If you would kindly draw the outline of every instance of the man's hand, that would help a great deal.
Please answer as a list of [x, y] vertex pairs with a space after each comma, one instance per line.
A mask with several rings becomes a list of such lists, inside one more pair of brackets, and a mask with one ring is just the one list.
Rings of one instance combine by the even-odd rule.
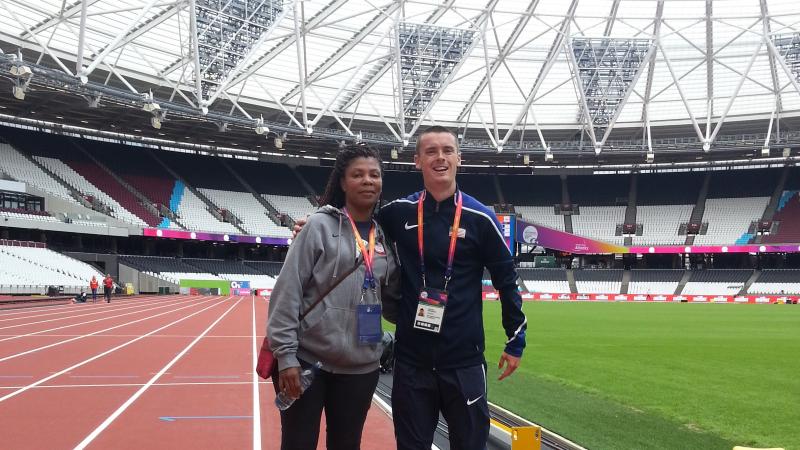
[[293, 233], [292, 237], [294, 240], [299, 233], [307, 222], [307, 218], [305, 219], [297, 219], [292, 229], [292, 233]]
[[512, 374], [519, 366], [521, 361], [521, 357], [515, 357], [503, 352], [500, 358], [498, 365], [498, 369], [503, 369], [504, 364], [506, 366], [504, 372], [499, 376], [498, 380], [502, 380]]
[[295, 399], [299, 398], [302, 393], [300, 379], [300, 367], [290, 367], [279, 372], [279, 390], [285, 392], [290, 398]]

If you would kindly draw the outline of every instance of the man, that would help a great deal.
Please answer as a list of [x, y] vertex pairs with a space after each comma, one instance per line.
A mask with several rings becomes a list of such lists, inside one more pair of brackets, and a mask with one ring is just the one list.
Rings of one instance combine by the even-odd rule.
[[97, 295], [97, 290], [99, 286], [99, 285], [98, 281], [94, 275], [93, 275], [91, 280], [90, 283], [90, 288], [92, 293], [93, 303], [96, 303]]
[[[485, 449], [489, 429], [489, 414], [486, 396], [486, 365], [483, 354], [485, 344], [482, 309], [482, 275], [485, 267], [489, 270], [494, 287], [500, 292], [502, 323], [508, 339], [498, 365], [501, 370], [500, 381], [513, 373], [519, 365], [525, 343], [526, 321], [516, 283], [517, 274], [494, 213], [472, 197], [457, 190], [456, 173], [461, 161], [455, 134], [443, 127], [435, 126], [424, 130], [418, 139], [414, 165], [422, 172], [425, 190], [388, 204], [380, 210], [379, 219], [386, 233], [396, 244], [402, 268], [402, 297], [397, 305], [383, 305], [386, 318], [397, 323], [392, 401], [397, 446], [399, 450], [430, 449], [440, 411], [448, 422], [451, 449]], [[454, 240], [454, 251], [449, 250]]]
[[110, 274], [107, 274], [103, 281], [104, 287], [104, 295], [107, 302], [108, 303], [112, 302], [111, 301], [111, 295], [113, 288], [113, 280]]

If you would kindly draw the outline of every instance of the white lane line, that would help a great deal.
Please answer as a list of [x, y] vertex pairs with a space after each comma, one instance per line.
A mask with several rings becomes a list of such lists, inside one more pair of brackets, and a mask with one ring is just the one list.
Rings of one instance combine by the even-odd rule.
[[256, 320], [255, 296], [252, 297], [252, 368], [253, 414], [253, 450], [262, 450], [261, 414], [260, 407], [259, 380], [259, 376], [256, 372], [256, 368], [259, 350], [258, 346], [256, 328]]
[[[107, 384], [75, 384], [35, 386], [31, 389], [54, 389], [77, 388], [100, 388], [123, 387], [139, 387], [144, 386], [144, 383], [111, 383]], [[231, 381], [209, 382], [177, 382], [155, 383], [151, 386], [163, 387], [180, 386], [221, 386], [244, 385], [252, 385], [251, 380], [245, 381]], [[0, 389], [18, 389], [25, 386], [0, 386]], [[260, 381], [260, 384], [272, 384], [272, 381]]]
[[173, 325], [186, 320], [213, 307], [223, 304], [223, 302], [216, 302], [200, 310], [180, 318], [139, 337], [126, 342], [103, 352], [60, 371], [52, 374], [35, 382], [14, 391], [0, 398], [0, 403], [20, 394], [32, 388], [42, 384], [48, 381], [109, 354], [134, 343]]
[[88, 445], [151, 386], [171, 367], [184, 355], [206, 334], [215, 326], [234, 308], [241, 302], [241, 298], [231, 306], [211, 324], [187, 346], [179, 353], [144, 385], [106, 419], [82, 441], [75, 447], [76, 450], [83, 449]]
[[32, 349], [26, 351], [0, 358], [0, 362], [2, 362], [29, 354], [71, 342], [111, 330], [126, 326], [157, 317], [168, 314], [198, 305], [201, 305], [213, 300], [205, 300], [207, 301], [195, 302], [185, 306], [175, 309], [171, 309], [167, 311], [140, 319], [135, 320], [80, 336], [79, 336]]
[[[62, 326], [33, 332], [24, 334], [14, 335], [0, 339], [1, 342], [37, 335], [43, 334], [51, 331], [55, 331], [67, 328], [79, 326], [130, 315], [172, 306], [192, 302], [190, 301], [177, 301], [179, 302], [163, 303], [159, 303], [158, 306], [153, 306], [149, 303], [150, 308], [138, 308], [134, 311], [129, 312], [112, 316], [103, 317], [96, 319]], [[71, 335], [74, 336], [87, 336], [85, 335]]]
[[[29, 314], [28, 316], [14, 317], [0, 316], [5, 318], [0, 318], [0, 322], [5, 322], [33, 318], [38, 318], [57, 315], [65, 315], [65, 313], [76, 313], [87, 312], [87, 307], [96, 313], [102, 313], [112, 309], [119, 310], [119, 305], [121, 304], [126, 306], [140, 304], [150, 304], [158, 301], [158, 297], [142, 297], [134, 303], [131, 299], [114, 305], [113, 306], [104, 302], [102, 305], [75, 305], [70, 303], [66, 306], [76, 306], [72, 309], [40, 313], [41, 309], [23, 311]], [[77, 317], [75, 316], [64, 316], [67, 317]]]
[[[135, 305], [118, 308], [111, 310], [107, 310], [87, 312], [85, 314], [63, 315], [59, 317], [17, 324], [0, 327], [0, 330], [4, 330], [38, 324], [73, 319], [101, 314], [108, 312], [122, 311], [139, 308], [140, 304], [135, 304]], [[149, 302], [141, 306], [150, 305], [157, 302]]]
[[[13, 315], [30, 313], [33, 311], [45, 311], [57, 309], [65, 309], [74, 306], [71, 298], [65, 299], [58, 300], [63, 303], [42, 306], [30, 305], [14, 308], [10, 308], [0, 309], [0, 318]], [[138, 295], [131, 297], [119, 297], [118, 300], [122, 302], [137, 301], [141, 299], [162, 297], [164, 296], [150, 295]], [[105, 303], [102, 305], [97, 305], [98, 308], [102, 307], [105, 308], [106, 306], [111, 307], [111, 306]], [[0, 308], [2, 308], [7, 305], [0, 304]], [[87, 295], [91, 295], [90, 291]]]

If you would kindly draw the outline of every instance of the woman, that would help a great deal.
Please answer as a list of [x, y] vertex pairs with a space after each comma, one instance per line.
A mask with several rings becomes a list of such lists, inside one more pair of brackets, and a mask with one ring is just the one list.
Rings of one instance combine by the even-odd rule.
[[[350, 146], [339, 152], [318, 211], [310, 216], [305, 226], [292, 243], [270, 299], [267, 331], [271, 348], [278, 363], [278, 374], [273, 376], [276, 393], [282, 391], [297, 400], [281, 414], [282, 434], [281, 449], [316, 449], [322, 409], [326, 411], [327, 449], [359, 449], [363, 427], [379, 374], [379, 361], [382, 353], [380, 319], [382, 303], [384, 315], [393, 312], [398, 293], [399, 273], [393, 252], [373, 216], [379, 204], [382, 185], [381, 161], [377, 152], [365, 146]], [[300, 386], [300, 371], [318, 362], [323, 365], [309, 388], [303, 393]]]

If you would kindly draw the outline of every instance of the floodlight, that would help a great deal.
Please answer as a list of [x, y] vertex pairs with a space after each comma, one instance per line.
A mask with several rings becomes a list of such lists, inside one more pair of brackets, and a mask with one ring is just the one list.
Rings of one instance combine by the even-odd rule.
[[710, 150], [711, 145], [710, 142], [704, 142], [702, 148], [704, 152], [709, 152]]
[[550, 162], [554, 161], [553, 160], [553, 154], [550, 150], [549, 147], [545, 153], [545, 161]]
[[255, 132], [260, 135], [267, 133], [269, 133], [269, 127], [264, 125], [263, 116], [256, 121]]
[[649, 163], [653, 163], [654, 161], [654, 152], [650, 151], [646, 153], [646, 162]]
[[597, 156], [598, 155], [601, 153], [602, 149], [601, 145], [597, 144], [596, 146], [595, 144], [594, 151]]
[[276, 149], [282, 149], [283, 147], [283, 141], [280, 137], [276, 137], [274, 140], [274, 145]]
[[523, 155], [523, 162], [525, 165], [529, 165], [530, 163], [530, 156], [528, 154], [524, 154], [526, 155]]
[[396, 148], [392, 148], [391, 151], [390, 156], [391, 154], [391, 159], [395, 160], [398, 159], [398, 151]]
[[497, 145], [496, 148], [497, 153], [501, 153], [503, 150], [503, 145]]
[[770, 153], [770, 147], [768, 146], [764, 146], [761, 150], [761, 156], [764, 157], [769, 157]]
[[157, 116], [153, 116], [152, 118], [151, 116], [151, 124], [154, 129], [161, 129], [162, 124], [161, 119], [161, 118]]
[[312, 125], [308, 124], [305, 129], [307, 135], [309, 135], [313, 134], [313, 129]]
[[28, 77], [32, 75], [32, 70], [28, 66], [22, 65], [16, 66], [18, 65], [12, 65], [9, 71], [13, 75], [19, 77]]

